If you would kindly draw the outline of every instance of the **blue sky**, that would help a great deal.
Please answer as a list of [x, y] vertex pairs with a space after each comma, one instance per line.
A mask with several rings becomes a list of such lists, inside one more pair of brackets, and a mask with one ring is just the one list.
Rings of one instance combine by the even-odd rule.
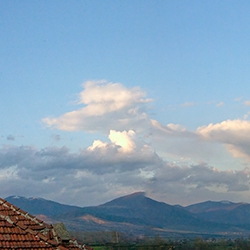
[[36, 196], [76, 205], [95, 205], [137, 191], [144, 191], [151, 197], [168, 203], [185, 205], [206, 200], [228, 200], [249, 202], [250, 174], [250, 123], [249, 119], [250, 109], [250, 75], [249, 71], [250, 5], [248, 1], [131, 1], [58, 1], [6, 1], [0, 0], [0, 79], [1, 89], [0, 162], [1, 196], [15, 195]]

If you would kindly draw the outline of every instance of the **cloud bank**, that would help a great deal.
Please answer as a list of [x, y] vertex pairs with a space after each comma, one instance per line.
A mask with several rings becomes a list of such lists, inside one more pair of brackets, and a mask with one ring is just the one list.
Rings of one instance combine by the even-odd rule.
[[98, 146], [92, 146], [77, 153], [71, 153], [67, 147], [38, 149], [33, 147], [13, 147], [1, 148], [0, 160], [1, 164], [0, 168], [1, 190], [7, 195], [17, 194], [16, 193], [28, 196], [40, 196], [61, 202], [80, 205], [97, 205], [120, 195], [124, 195], [139, 190], [145, 190], [148, 195], [160, 200], [164, 200], [169, 203], [176, 203], [189, 204], [204, 198], [204, 192], [207, 199], [218, 199], [231, 198], [237, 194], [237, 199], [243, 199], [247, 197], [250, 185], [249, 182], [250, 168], [246, 168], [238, 171], [221, 171], [204, 163], [198, 165], [182, 166], [164, 161], [149, 147], [135, 148], [123, 151], [119, 145], [111, 142]]

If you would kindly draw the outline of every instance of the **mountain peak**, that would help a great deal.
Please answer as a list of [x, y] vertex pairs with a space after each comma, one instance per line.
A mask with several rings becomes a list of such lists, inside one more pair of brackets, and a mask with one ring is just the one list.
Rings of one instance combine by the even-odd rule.
[[143, 200], [148, 199], [150, 198], [145, 197], [145, 192], [141, 191], [140, 192], [136, 192], [128, 195], [117, 198], [101, 205], [99, 206], [118, 206], [125, 207], [137, 204], [143, 202]]
[[14, 196], [10, 196], [4, 199], [7, 199], [5, 200], [10, 199], [27, 199], [25, 197], [17, 195], [12, 195]]
[[145, 197], [146, 193], [147, 192], [141, 191], [137, 191], [139, 192], [135, 192], [131, 194], [124, 196], [122, 197], [132, 197], [130, 198], [135, 197]]
[[223, 200], [219, 203], [224, 204], [233, 204], [233, 202], [227, 200]]
[[20, 196], [15, 195], [17, 196], [11, 196], [8, 198], [17, 199], [24, 198]]
[[12, 195], [14, 196], [10, 196], [4, 199], [8, 200], [6, 201], [11, 200], [19, 200], [28, 201], [37, 200], [41, 200], [41, 201], [45, 199], [38, 197], [29, 197], [29, 198], [22, 196], [16, 195]]

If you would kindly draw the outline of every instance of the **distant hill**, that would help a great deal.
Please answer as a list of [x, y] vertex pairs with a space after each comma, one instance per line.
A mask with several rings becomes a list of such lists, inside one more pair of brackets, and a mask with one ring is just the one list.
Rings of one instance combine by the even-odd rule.
[[164, 227], [170, 228], [187, 229], [187, 224], [189, 229], [194, 225], [199, 226], [200, 222], [195, 215], [184, 209], [179, 207], [169, 205], [165, 203], [156, 201], [145, 196], [146, 195], [142, 192], [136, 193], [119, 198], [116, 199], [99, 206], [96, 208], [92, 208], [92, 211], [96, 211], [96, 215], [98, 215], [104, 218], [109, 218], [115, 221], [128, 221], [135, 224], [139, 224], [163, 228]]
[[159, 202], [145, 196], [144, 192], [139, 192], [118, 198], [98, 206], [84, 207], [70, 206], [39, 198], [30, 198], [11, 196], [6, 198], [7, 201], [34, 215], [38, 215], [45, 220], [63, 222], [70, 231], [86, 231], [90, 232], [97, 231], [116, 231], [124, 233], [128, 235], [162, 235], [172, 237], [188, 236], [189, 237], [209, 235], [216, 236], [234, 235], [241, 236], [248, 236], [250, 232], [250, 221], [249, 217], [250, 209], [249, 204], [226, 202], [213, 202], [209, 201], [185, 207], [169, 205], [163, 202]]
[[37, 197], [29, 198], [28, 198], [20, 196], [10, 196], [6, 198], [5, 199], [5, 200], [26, 211], [34, 215], [42, 214], [48, 216], [48, 217], [52, 217], [79, 210], [82, 208], [75, 206], [65, 205], [52, 201], [41, 198], [35, 198]]
[[233, 208], [239, 204], [242, 204], [240, 203], [235, 203], [228, 201], [222, 201], [218, 202], [212, 201], [207, 201], [203, 202], [187, 206], [185, 208], [189, 211], [193, 213], [202, 213], [211, 211], [222, 210]]
[[246, 203], [235, 203], [228, 201], [215, 202], [213, 201], [208, 201], [196, 204], [195, 204], [188, 206], [184, 209], [195, 214], [201, 219], [203, 220], [217, 222], [222, 223], [226, 223], [234, 225], [242, 225], [249, 226], [250, 224], [250, 204]]

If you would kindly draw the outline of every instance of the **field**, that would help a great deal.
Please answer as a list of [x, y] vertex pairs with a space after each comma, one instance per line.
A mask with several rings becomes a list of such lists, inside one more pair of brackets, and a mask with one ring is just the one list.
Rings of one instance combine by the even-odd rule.
[[150, 241], [146, 242], [134, 243], [113, 243], [101, 245], [96, 245], [90, 246], [95, 250], [250, 250], [250, 239], [244, 239], [226, 240], [222, 239], [218, 240], [211, 240], [195, 239], [193, 240], [183, 240], [175, 241], [163, 240], [160, 242]]

